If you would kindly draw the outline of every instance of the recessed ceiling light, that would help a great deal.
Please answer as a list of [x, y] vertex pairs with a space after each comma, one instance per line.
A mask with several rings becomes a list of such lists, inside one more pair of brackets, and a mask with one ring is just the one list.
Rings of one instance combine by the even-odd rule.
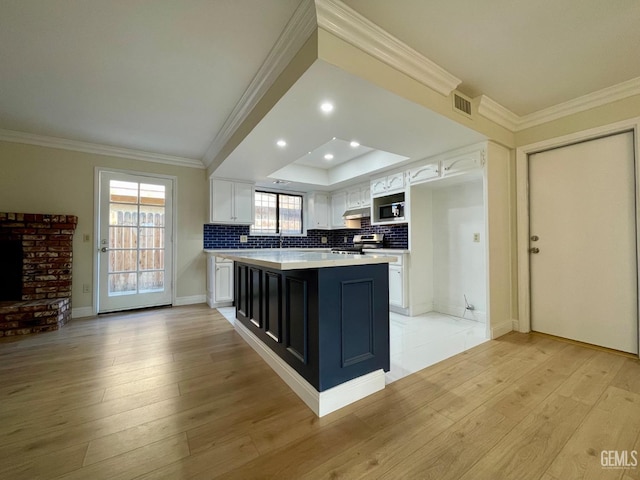
[[329, 153], [330, 154], [325, 154], [324, 157], [326, 160], [332, 160], [334, 157], [334, 155]]
[[276, 144], [280, 147], [285, 147], [287, 144], [288, 143], [284, 140], [281, 139], [276, 142]]
[[361, 144], [356, 141], [351, 141], [350, 144], [351, 147], [355, 148], [359, 146], [361, 146], [359, 145]]
[[334, 108], [333, 104], [332, 104], [328, 102], [323, 102], [320, 107], [322, 111], [326, 113], [330, 113]]

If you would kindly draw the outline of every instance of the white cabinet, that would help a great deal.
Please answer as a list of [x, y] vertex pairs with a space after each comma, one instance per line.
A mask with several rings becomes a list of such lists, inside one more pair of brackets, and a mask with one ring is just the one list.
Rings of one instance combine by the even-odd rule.
[[207, 303], [212, 308], [224, 306], [231, 306], [233, 302], [234, 298], [233, 269], [233, 261], [211, 255], [209, 255], [207, 265]]
[[434, 180], [439, 178], [441, 170], [440, 162], [429, 164], [414, 168], [408, 171], [407, 175], [407, 179], [408, 183], [412, 184], [417, 184], [426, 182]]
[[351, 209], [356, 208], [361, 208], [366, 207], [371, 205], [371, 190], [369, 185], [363, 185], [361, 186], [353, 187], [347, 190], [347, 208]]
[[328, 194], [324, 193], [314, 193], [309, 195], [307, 201], [308, 205], [308, 216], [307, 229], [330, 229], [330, 198]]
[[213, 178], [210, 181], [210, 223], [237, 224], [253, 224], [254, 220], [254, 188], [253, 184]]
[[338, 192], [340, 193], [333, 194], [331, 198], [331, 228], [346, 228], [346, 220], [342, 217], [347, 209], [347, 192]]
[[407, 297], [406, 293], [408, 292], [405, 264], [405, 260], [406, 254], [393, 254], [389, 254], [397, 257], [396, 261], [389, 264], [389, 303], [390, 309], [399, 313], [406, 314], [407, 301]]
[[476, 151], [468, 154], [462, 155], [445, 160], [442, 163], [442, 171], [444, 177], [453, 175], [466, 172], [470, 170], [482, 168], [484, 165], [484, 151]]
[[371, 195], [374, 196], [386, 195], [397, 192], [403, 191], [405, 184], [404, 172], [399, 172], [371, 181]]

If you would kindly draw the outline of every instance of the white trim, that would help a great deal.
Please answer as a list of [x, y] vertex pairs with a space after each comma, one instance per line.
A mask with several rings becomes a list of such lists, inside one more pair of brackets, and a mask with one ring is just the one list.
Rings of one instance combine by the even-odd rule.
[[0, 141], [10, 142], [54, 148], [108, 156], [157, 163], [186, 167], [205, 169], [204, 165], [200, 160], [143, 151], [66, 139], [16, 131], [0, 129]]
[[486, 95], [481, 95], [478, 105], [478, 113], [491, 121], [512, 131], [517, 131], [520, 123], [521, 119], [518, 115], [512, 112]]
[[481, 95], [477, 111], [486, 118], [506, 128], [515, 132], [555, 120], [570, 115], [640, 94], [640, 77], [632, 79], [573, 99], [523, 116], [517, 115], [485, 95]]
[[634, 131], [636, 162], [640, 154], [640, 117], [582, 131], [520, 147], [516, 149], [517, 232], [518, 279], [518, 324], [520, 332], [529, 332], [531, 328], [530, 301], [529, 242], [529, 205], [528, 182], [528, 159], [529, 155], [546, 150], [589, 140], [630, 130]]
[[321, 417], [357, 401], [385, 388], [385, 375], [383, 370], [378, 370], [349, 381], [325, 391], [319, 392], [291, 367], [262, 342], [248, 329], [240, 322], [236, 321], [233, 326], [243, 338], [289, 386], [317, 416]]
[[84, 307], [72, 308], [71, 318], [73, 319], [78, 318], [90, 317], [95, 315], [93, 306], [88, 306], [90, 307]]
[[515, 319], [512, 319], [512, 331], [514, 331], [518, 332], [519, 330], [519, 320]]
[[198, 304], [206, 303], [206, 295], [194, 295], [190, 296], [175, 297], [173, 304], [174, 306], [178, 306]]
[[512, 331], [513, 327], [512, 320], [508, 320], [491, 327], [490, 331], [491, 333], [491, 339], [495, 339], [504, 335]]
[[202, 162], [208, 167], [212, 164], [213, 160], [226, 144], [256, 105], [316, 29], [315, 9], [312, 1], [303, 0], [296, 10], [238, 102], [229, 116], [206, 151]]
[[317, 12], [317, 22], [319, 27], [340, 38], [443, 95], [448, 96], [462, 81], [393, 36], [339, 0], [315, 0]]

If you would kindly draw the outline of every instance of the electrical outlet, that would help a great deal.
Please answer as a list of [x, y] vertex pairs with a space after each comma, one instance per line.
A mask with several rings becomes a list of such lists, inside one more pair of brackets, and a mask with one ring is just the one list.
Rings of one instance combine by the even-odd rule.
[[323, 236], [322, 238], [321, 236], [321, 243], [323, 244], [327, 244], [327, 237]]
[[83, 284], [83, 293], [91, 293], [91, 291], [90, 284]]
[[85, 233], [84, 235], [83, 233], [83, 242], [90, 242], [90, 234]]
[[480, 242], [480, 233], [474, 233], [473, 236], [473, 242], [477, 242], [476, 243]]
[[246, 235], [240, 235], [239, 243], [247, 243], [248, 241], [248, 236]]
[[348, 238], [349, 237], [345, 236], [343, 238], [343, 243], [347, 243], [348, 242]]

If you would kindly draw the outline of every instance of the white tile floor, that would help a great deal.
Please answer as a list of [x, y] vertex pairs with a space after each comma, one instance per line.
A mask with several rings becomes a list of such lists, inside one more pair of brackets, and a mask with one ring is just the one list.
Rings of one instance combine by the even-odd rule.
[[[413, 317], [409, 317], [390, 312], [390, 370], [386, 375], [386, 384], [390, 383], [487, 341], [486, 325], [475, 321], [451, 316], [435, 312], [431, 312]], [[233, 325], [235, 314], [235, 307], [227, 307], [217, 309]]]

